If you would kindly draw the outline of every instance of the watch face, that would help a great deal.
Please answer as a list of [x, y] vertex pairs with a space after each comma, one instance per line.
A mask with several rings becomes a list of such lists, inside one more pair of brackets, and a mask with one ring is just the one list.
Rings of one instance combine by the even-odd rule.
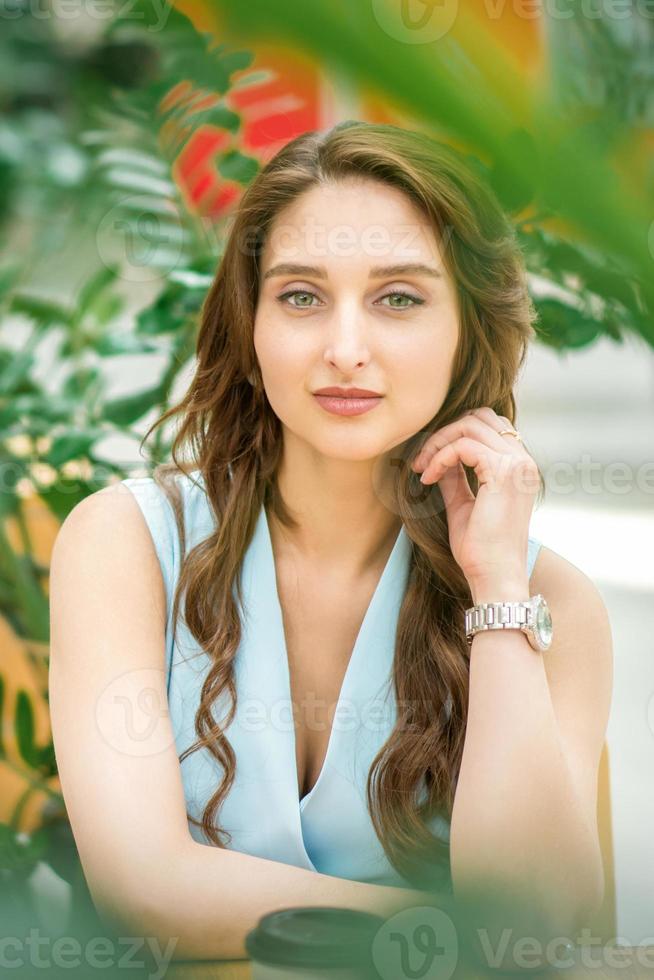
[[553, 630], [552, 629], [552, 621], [550, 612], [544, 599], [541, 598], [536, 606], [535, 627], [540, 641], [544, 647], [548, 647], [551, 643]]

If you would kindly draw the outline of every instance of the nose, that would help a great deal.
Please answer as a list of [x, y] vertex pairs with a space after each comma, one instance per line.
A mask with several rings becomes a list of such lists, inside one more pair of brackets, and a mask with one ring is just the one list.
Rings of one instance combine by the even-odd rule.
[[326, 328], [324, 355], [325, 362], [338, 371], [346, 375], [354, 371], [358, 371], [370, 361], [370, 350], [366, 318], [362, 311], [353, 302], [336, 308], [334, 314]]

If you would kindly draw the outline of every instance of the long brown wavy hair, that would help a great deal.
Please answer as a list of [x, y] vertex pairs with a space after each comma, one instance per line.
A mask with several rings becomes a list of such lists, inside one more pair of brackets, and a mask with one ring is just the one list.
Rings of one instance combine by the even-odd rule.
[[[416, 886], [434, 883], [434, 868], [449, 868], [449, 845], [431, 833], [426, 821], [435, 814], [450, 820], [466, 730], [469, 670], [463, 611], [473, 602], [468, 584], [449, 547], [446, 515], [438, 485], [423, 486], [409, 464], [429, 433], [485, 404], [515, 424], [516, 410], [513, 387], [534, 332], [535, 311], [529, 295], [523, 259], [512, 225], [475, 167], [462, 154], [424, 134], [389, 125], [346, 120], [325, 132], [307, 132], [289, 142], [258, 172], [236, 208], [219, 267], [203, 304], [197, 340], [197, 367], [185, 397], [152, 425], [143, 439], [166, 420], [181, 417], [171, 450], [172, 462], [157, 465], [152, 475], [173, 505], [184, 555], [183, 511], [175, 474], [200, 470], [216, 528], [184, 557], [174, 595], [173, 620], [176, 626], [183, 593], [185, 624], [210, 659], [195, 720], [196, 742], [179, 756], [180, 763], [191, 753], [205, 747], [221, 766], [223, 777], [204, 809], [201, 822], [186, 814], [214, 845], [223, 847], [232, 837], [214, 821], [235, 777], [236, 756], [224, 732], [237, 710], [233, 664], [242, 633], [233, 587], [242, 603], [240, 568], [263, 503], [287, 527], [298, 526], [278, 492], [276, 476], [282, 452], [282, 426], [266, 398], [252, 341], [259, 286], [259, 261], [266, 238], [279, 211], [310, 187], [354, 176], [382, 181], [401, 190], [422, 210], [442, 245], [443, 260], [455, 284], [460, 314], [459, 335], [448, 394], [431, 423], [406, 442], [394, 467], [394, 506], [413, 545], [409, 577], [398, 620], [392, 676], [398, 722], [372, 763], [367, 782], [367, 804], [374, 829], [392, 866]], [[222, 727], [212, 716], [212, 704], [227, 690], [231, 707]], [[474, 494], [479, 487], [473, 468], [464, 468]], [[545, 492], [541, 474], [539, 497]]]

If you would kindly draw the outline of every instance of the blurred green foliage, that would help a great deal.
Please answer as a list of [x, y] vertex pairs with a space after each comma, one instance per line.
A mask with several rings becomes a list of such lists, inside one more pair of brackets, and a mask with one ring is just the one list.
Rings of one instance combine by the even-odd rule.
[[[247, 184], [260, 165], [239, 148], [242, 119], [224, 104], [237, 70], [240, 84], [248, 84], [251, 53], [217, 44], [174, 9], [168, 10], [165, 31], [150, 32], [152, 8], [146, 3], [131, 4], [125, 16], [115, 15], [89, 42], [75, 45], [61, 33], [55, 17], [18, 0], [11, 7], [3, 0], [0, 46], [0, 96], [4, 110], [0, 130], [0, 232], [7, 243], [0, 259], [0, 306], [4, 322], [0, 350], [0, 465], [4, 479], [0, 503], [0, 613], [10, 636], [48, 643], [47, 567], [33, 553], [39, 523], [27, 517], [24, 487], [31, 486], [59, 523], [79, 500], [126, 472], [101, 447], [111, 434], [142, 441], [135, 425], [149, 413], [159, 414], [168, 406], [172, 388], [193, 354], [197, 315], [219, 258], [220, 235], [187, 204], [172, 168], [183, 144], [207, 122], [231, 135], [215, 166], [232, 180]], [[92, 936], [100, 927], [84, 879], [60, 793], [51, 787], [57, 772], [52, 741], [37, 743], [34, 709], [47, 707], [47, 691], [19, 690], [12, 694], [0, 671], [0, 782], [8, 793], [2, 772], [19, 776], [23, 786], [8, 824], [0, 823], [0, 919], [5, 930], [24, 935], [40, 918], [29, 881], [40, 861], [52, 868], [72, 889], [71, 928]], [[96, 266], [70, 299], [54, 298], [39, 282], [39, 267], [73, 240], [84, 250], [88, 228], [96, 231]], [[125, 309], [125, 267], [107, 258], [114, 238], [137, 246], [133, 264], [138, 271], [151, 266], [158, 292], [126, 331], [119, 323]], [[104, 365], [123, 354], [155, 355], [159, 366], [154, 383], [121, 397], [111, 397]], [[40, 826], [26, 834], [22, 819], [34, 792], [46, 797]], [[145, 452], [148, 468], [168, 456], [162, 430]], [[37, 369], [39, 354], [47, 348], [52, 367], [45, 378]], [[182, 100], [162, 101], [182, 80], [188, 84]], [[9, 324], [20, 323], [25, 342], [13, 343]], [[24, 545], [20, 553], [11, 545], [10, 522]], [[3, 671], [16, 661], [5, 656]], [[98, 237], [107, 225], [107, 242]]]

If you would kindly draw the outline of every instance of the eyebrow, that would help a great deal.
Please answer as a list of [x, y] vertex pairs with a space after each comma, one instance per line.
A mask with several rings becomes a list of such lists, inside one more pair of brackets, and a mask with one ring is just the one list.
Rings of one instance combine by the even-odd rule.
[[[399, 276], [408, 274], [429, 276], [435, 278], [441, 278], [441, 273], [435, 268], [423, 263], [404, 263], [385, 266], [377, 266], [372, 268], [369, 273], [369, 278], [381, 278], [389, 276]], [[288, 275], [307, 276], [324, 279], [328, 278], [327, 273], [324, 267], [290, 263], [280, 263], [270, 268], [264, 275], [264, 280], [276, 276], [284, 276]]]

